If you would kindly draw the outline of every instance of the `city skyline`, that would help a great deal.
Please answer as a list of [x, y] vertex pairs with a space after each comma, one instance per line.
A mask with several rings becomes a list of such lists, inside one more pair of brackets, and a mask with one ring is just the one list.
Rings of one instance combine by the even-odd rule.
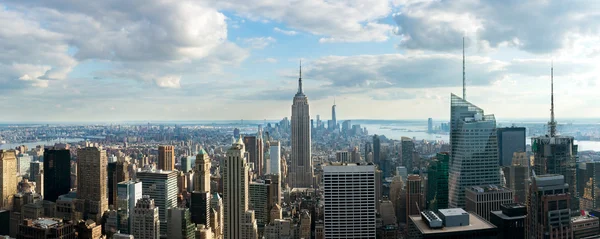
[[[465, 38], [467, 100], [496, 114], [500, 118], [548, 118], [549, 66], [554, 59], [555, 77], [556, 114], [576, 118], [600, 118], [600, 106], [593, 99], [600, 88], [594, 63], [600, 58], [598, 23], [578, 16], [595, 16], [589, 2], [583, 1], [564, 6], [559, 2], [516, 2], [502, 5], [484, 1], [372, 1], [367, 8], [363, 2], [332, 3], [315, 0], [282, 4], [262, 0], [242, 1], [183, 1], [169, 2], [147, 1], [143, 9], [134, 3], [126, 7], [106, 1], [95, 3], [93, 7], [72, 0], [55, 3], [30, 1], [7, 1], [0, 4], [0, 22], [3, 26], [1, 48], [10, 49], [0, 60], [0, 96], [4, 110], [11, 111], [1, 121], [39, 121], [37, 114], [44, 115], [43, 121], [127, 121], [261, 119], [279, 119], [290, 115], [290, 101], [294, 92], [298, 59], [304, 60], [305, 93], [311, 100], [312, 116], [330, 117], [331, 102], [336, 98], [338, 119], [406, 119], [447, 118], [450, 93], [460, 94], [462, 82], [462, 39]], [[531, 17], [530, 9], [537, 9], [539, 13]]]

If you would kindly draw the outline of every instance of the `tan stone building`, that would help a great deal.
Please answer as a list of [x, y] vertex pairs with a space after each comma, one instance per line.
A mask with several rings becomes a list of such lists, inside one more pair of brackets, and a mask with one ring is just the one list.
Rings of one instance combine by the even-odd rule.
[[17, 165], [16, 154], [14, 150], [0, 150], [0, 209], [12, 210], [13, 195], [17, 193]]
[[78, 149], [77, 154], [78, 167], [77, 168], [77, 175], [81, 175], [77, 179], [77, 191], [76, 210], [83, 213], [82, 214], [85, 220], [90, 219], [99, 224], [104, 211], [108, 210], [108, 204], [107, 181], [108, 177], [107, 168], [107, 156], [105, 150], [95, 147], [88, 147], [86, 148]]
[[162, 170], [171, 171], [175, 170], [175, 157], [174, 146], [168, 145], [166, 146], [159, 146], [158, 151], [158, 163], [157, 167]]

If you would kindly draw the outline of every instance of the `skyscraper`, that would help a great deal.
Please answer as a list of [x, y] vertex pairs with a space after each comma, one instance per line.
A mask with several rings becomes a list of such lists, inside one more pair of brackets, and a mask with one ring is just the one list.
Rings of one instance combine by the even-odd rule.
[[430, 210], [444, 209], [448, 208], [448, 185], [449, 155], [446, 151], [442, 153], [437, 153], [436, 160], [432, 161], [428, 170], [428, 177], [427, 184], [428, 182], [427, 192], [426, 207]]
[[334, 100], [334, 104], [332, 106], [332, 124], [333, 128], [331, 129], [332, 131], [336, 129], [337, 129], [337, 123], [336, 114], [336, 110], [335, 97]]
[[556, 174], [563, 175], [565, 180], [569, 187], [569, 191], [571, 198], [570, 202], [571, 213], [578, 214], [579, 208], [579, 203], [577, 187], [576, 166], [576, 162], [578, 151], [578, 147], [574, 143], [574, 137], [558, 135], [556, 128], [557, 124], [554, 117], [553, 73], [553, 68], [551, 68], [551, 118], [548, 124], [549, 134], [544, 136], [532, 137], [532, 151], [534, 155], [534, 170], [536, 175], [551, 174]]
[[415, 151], [414, 147], [414, 141], [410, 138], [406, 137], [402, 137], [401, 140], [401, 144], [402, 152], [401, 157], [402, 155], [402, 164], [406, 167], [408, 172], [411, 173], [413, 172], [413, 152]]
[[132, 217], [137, 201], [142, 198], [142, 183], [134, 181], [125, 181], [117, 184], [117, 198], [116, 207], [118, 215], [118, 227], [121, 233], [130, 234], [133, 232], [133, 226]]
[[527, 200], [527, 207], [528, 213], [527, 221], [526, 238], [573, 238], [572, 226], [570, 219], [571, 210], [569, 204], [571, 198], [569, 194], [569, 185], [564, 182], [564, 176], [555, 174], [532, 176], [530, 185], [529, 196]]
[[13, 150], [0, 150], [0, 209], [8, 210], [12, 210], [13, 201], [13, 197], [17, 192], [17, 165], [16, 152]]
[[175, 157], [174, 146], [170, 145], [166, 145], [168, 146], [159, 146], [158, 151], [158, 163], [157, 168], [161, 170], [170, 171], [176, 170], [175, 169]]
[[428, 133], [432, 133], [433, 131], [433, 123], [432, 118], [428, 118]]
[[506, 128], [497, 128], [499, 163], [500, 166], [509, 166], [512, 164], [513, 154], [516, 152], [525, 152], [526, 140], [526, 127], [508, 127]]
[[142, 190], [144, 195], [148, 195], [154, 202], [158, 208], [160, 223], [160, 235], [167, 235], [167, 209], [172, 208], [177, 206], [177, 196], [178, 192], [177, 181], [177, 171], [164, 171], [162, 170], [154, 171], [148, 170], [150, 171], [137, 171], [137, 179], [142, 182]]
[[407, 216], [406, 214], [407, 222], [410, 220], [408, 216], [415, 215], [420, 215], [420, 210], [424, 209], [423, 204], [423, 196], [422, 179], [419, 175], [413, 174], [408, 175], [406, 186], [407, 184], [406, 194], [407, 192], [406, 200]]
[[44, 199], [55, 203], [59, 196], [69, 193], [71, 186], [70, 171], [71, 173], [71, 160], [70, 151], [67, 149], [54, 148], [50, 147], [44, 150], [43, 173], [44, 188], [43, 191]]
[[210, 192], [210, 176], [211, 162], [207, 152], [202, 148], [198, 154], [197, 153], [194, 169], [194, 191], [205, 192]]
[[137, 239], [153, 239], [160, 238], [160, 231], [159, 208], [155, 204], [154, 200], [148, 196], [144, 194], [143, 198], [138, 200], [132, 215], [133, 219], [133, 230], [132, 235]]
[[81, 175], [77, 179], [77, 203], [79, 209], [84, 209], [81, 211], [85, 220], [89, 219], [94, 220], [97, 224], [101, 223], [102, 214], [108, 209], [108, 189], [107, 180], [108, 176], [107, 171], [107, 158], [106, 151], [102, 149], [94, 147], [82, 148], [77, 150], [77, 175]]
[[327, 166], [323, 167], [324, 196], [325, 200], [324, 213], [324, 230], [325, 238], [375, 238], [376, 234], [376, 223], [375, 219], [376, 213], [375, 176], [375, 165], [349, 165], [341, 166]]
[[186, 208], [170, 208], [167, 210], [168, 232], [168, 238], [195, 239], [195, 226], [192, 222], [189, 210]]
[[583, 185], [583, 193], [581, 199], [581, 209], [586, 210], [595, 209], [600, 207], [600, 162], [588, 162], [584, 164], [585, 170], [581, 171], [582, 175], [579, 175], [579, 171], [577, 176], [583, 180], [579, 183]]
[[451, 93], [451, 124], [450, 141], [451, 147], [449, 177], [449, 207], [454, 208], [465, 208], [465, 188], [472, 186], [485, 185], [500, 185], [500, 176], [498, 162], [498, 156], [496, 130], [496, 123], [494, 115], [485, 115], [482, 109]]
[[379, 136], [376, 133], [373, 137], [373, 162], [377, 165], [381, 164], [380, 163], [381, 145]]
[[503, 167], [502, 169], [503, 171], [507, 187], [514, 192], [514, 201], [517, 203], [526, 203], [527, 192], [529, 186], [528, 184], [530, 172], [529, 161], [526, 156], [527, 152], [517, 152], [514, 153], [512, 165]]
[[255, 173], [259, 175], [262, 175], [263, 162], [263, 153], [262, 138], [258, 133], [257, 136], [244, 136], [244, 144], [246, 149], [246, 153], [247, 151], [249, 155], [249, 162], [253, 164]]
[[497, 211], [501, 209], [500, 206], [504, 204], [510, 204], [514, 203], [513, 197], [513, 193], [510, 189], [503, 187], [499, 187], [495, 185], [484, 185], [480, 186], [471, 186], [466, 189], [466, 210], [474, 213], [480, 216], [488, 221], [490, 220], [490, 211]]
[[308, 100], [302, 89], [301, 67], [300, 72], [298, 92], [296, 94], [293, 100], [291, 122], [291, 129], [292, 127], [291, 138], [292, 151], [291, 158], [291, 164], [289, 168], [289, 180], [291, 188], [308, 188], [312, 187], [313, 177], [313, 171], [311, 155], [311, 142], [310, 119], [309, 107]]
[[223, 163], [223, 183], [224, 229], [224, 239], [245, 238], [244, 236], [249, 234], [243, 232], [243, 226], [257, 222], [248, 222], [247, 219], [255, 218], [246, 214], [255, 212], [248, 210], [249, 198], [249, 179], [248, 174], [249, 168], [247, 164], [247, 160], [244, 156], [245, 148], [241, 138], [236, 142], [227, 150], [227, 157]]
[[281, 162], [280, 142], [278, 141], [271, 141], [269, 144], [269, 161], [266, 165], [266, 174], [280, 175], [280, 160]]

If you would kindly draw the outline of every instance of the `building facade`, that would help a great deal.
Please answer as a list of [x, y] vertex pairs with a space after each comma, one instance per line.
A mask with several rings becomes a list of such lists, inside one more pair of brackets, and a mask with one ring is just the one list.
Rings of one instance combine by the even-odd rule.
[[449, 154], [445, 152], [436, 154], [436, 158], [430, 165], [428, 172], [428, 179], [427, 181], [428, 185], [427, 189], [426, 206], [429, 210], [433, 210], [442, 209], [448, 208], [448, 181], [449, 159]]
[[526, 127], [507, 127], [505, 128], [497, 128], [497, 135], [498, 147], [499, 165], [502, 166], [509, 166], [512, 164], [513, 154], [517, 152], [526, 152]]
[[108, 178], [107, 167], [108, 163], [107, 158], [106, 151], [102, 149], [94, 147], [82, 148], [77, 150], [77, 175], [82, 175], [77, 178], [77, 195], [76, 206], [78, 211], [83, 213], [83, 219], [90, 219], [99, 224], [101, 223], [102, 214], [108, 209]]
[[492, 211], [490, 214], [490, 222], [495, 225], [498, 229], [498, 239], [525, 239], [525, 234], [527, 211], [527, 207], [523, 204], [513, 203], [515, 204], [505, 204], [501, 206], [499, 211]]
[[163, 146], [159, 146], [158, 151], [158, 161], [157, 168], [161, 170], [170, 171], [176, 170], [175, 169], [175, 151], [174, 146], [170, 145], [167, 145]]
[[161, 170], [155, 171], [137, 171], [137, 179], [142, 182], [142, 189], [143, 195], [148, 196], [151, 198], [158, 209], [160, 221], [160, 235], [167, 235], [167, 211], [169, 208], [173, 208], [177, 206], [177, 196], [178, 192], [177, 181], [177, 171], [165, 171]]
[[133, 181], [125, 181], [117, 184], [117, 192], [116, 190], [117, 197], [116, 206], [118, 217], [118, 228], [121, 233], [130, 234], [133, 228], [132, 217], [137, 201], [142, 198], [142, 192], [143, 188], [141, 182]]
[[490, 211], [497, 211], [501, 209], [501, 205], [506, 204], [510, 204], [514, 203], [513, 196], [513, 192], [507, 188], [494, 185], [484, 185], [480, 186], [471, 186], [466, 189], [466, 211], [473, 212], [488, 221], [490, 220]]
[[223, 195], [224, 217], [224, 239], [229, 239], [246, 238], [251, 235], [243, 226], [244, 225], [248, 226], [248, 223], [253, 223], [246, 220], [255, 216], [251, 216], [246, 213], [255, 213], [249, 210], [249, 184], [248, 179], [249, 167], [247, 164], [247, 160], [244, 156], [245, 148], [242, 139], [240, 138], [232, 145], [227, 152], [227, 157], [224, 161], [223, 168]]
[[191, 219], [190, 211], [186, 208], [169, 208], [167, 211], [168, 233], [167, 234], [169, 238], [195, 239], [195, 226]]
[[420, 210], [424, 209], [423, 204], [423, 189], [422, 184], [423, 180], [419, 175], [413, 174], [409, 174], [407, 180], [406, 187], [406, 203], [407, 213], [406, 217], [408, 222], [410, 215], [420, 215]]
[[298, 91], [294, 97], [292, 106], [291, 127], [291, 144], [292, 148], [291, 157], [291, 165], [289, 165], [289, 174], [288, 172], [289, 185], [293, 188], [310, 188], [313, 184], [313, 168], [311, 156], [311, 138], [310, 115], [308, 100], [302, 89], [302, 83], [301, 72], [300, 74]]
[[529, 196], [527, 200], [527, 208], [528, 212], [527, 223], [526, 238], [573, 238], [573, 233], [571, 221], [571, 213], [570, 204], [569, 185], [564, 182], [564, 176], [556, 174], [548, 174], [531, 177], [532, 181], [530, 185]]
[[451, 123], [450, 142], [451, 146], [449, 176], [449, 207], [456, 208], [465, 208], [465, 189], [470, 186], [487, 185], [498, 185], [501, 183], [498, 165], [498, 157], [496, 127], [496, 121], [494, 115], [484, 115], [484, 110], [453, 94], [451, 96]]
[[132, 214], [133, 222], [133, 228], [132, 235], [137, 239], [153, 239], [160, 238], [160, 231], [159, 208], [155, 204], [153, 199], [148, 196], [144, 195], [143, 198], [138, 200], [136, 204], [135, 208]]
[[324, 210], [324, 230], [325, 238], [375, 238], [376, 230], [376, 222], [375, 218], [376, 214], [375, 175], [375, 165], [345, 165], [343, 166], [326, 166], [323, 168], [324, 196], [325, 201]]
[[281, 169], [280, 170], [281, 153], [280, 142], [278, 141], [273, 141], [269, 142], [269, 159], [267, 164], [266, 162], [266, 174], [280, 175]]
[[8, 210], [12, 210], [13, 201], [13, 197], [17, 192], [17, 163], [16, 152], [13, 150], [0, 150], [0, 209]]

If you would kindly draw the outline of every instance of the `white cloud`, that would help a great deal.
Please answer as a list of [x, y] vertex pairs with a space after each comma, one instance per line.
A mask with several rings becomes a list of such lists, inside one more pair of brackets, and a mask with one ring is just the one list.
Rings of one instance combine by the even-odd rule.
[[357, 42], [384, 41], [388, 39], [393, 27], [378, 21], [386, 17], [392, 12], [392, 5], [389, 0], [378, 0], [368, 1], [360, 0], [338, 1], [309, 0], [299, 1], [242, 0], [217, 1], [203, 0], [208, 4], [214, 4], [215, 8], [234, 11], [240, 15], [256, 21], [269, 20], [285, 23], [288, 27], [310, 33], [322, 37], [321, 42]]
[[179, 76], [162, 76], [164, 77], [159, 77], [154, 79], [157, 86], [164, 88], [180, 88], [180, 81], [181, 77]]
[[281, 33], [285, 35], [292, 36], [297, 35], [298, 33], [297, 31], [289, 30], [284, 30], [277, 27], [276, 28], [275, 26], [274, 31], [277, 32]]
[[558, 1], [511, 1], [475, 0], [436, 1], [431, 0], [427, 1], [404, 2], [398, 13], [393, 15], [398, 27], [397, 33], [403, 37], [402, 45], [409, 49], [444, 50], [459, 49], [461, 45], [461, 37], [466, 36], [473, 42], [493, 47], [510, 46], [532, 53], [549, 53], [567, 47], [570, 39], [573, 35], [596, 36], [600, 35], [600, 14], [594, 6], [598, 3], [592, 0], [586, 0], [570, 2]]
[[262, 49], [276, 42], [276, 39], [272, 37], [257, 37], [255, 38], [249, 38], [243, 39], [244, 45], [245, 45], [251, 48], [258, 49]]
[[[194, 1], [164, 1], [160, 0], [123, 2], [114, 0], [89, 3], [69, 0], [50, 2], [43, 1], [8, 1], [9, 10], [1, 10], [4, 14], [0, 14], [0, 36], [7, 35], [15, 39], [8, 42], [0, 42], [0, 46], [8, 43], [16, 45], [4, 48], [17, 48], [14, 55], [4, 55], [8, 61], [23, 64], [31, 64], [35, 58], [36, 65], [48, 68], [43, 73], [18, 71], [13, 73], [10, 78], [19, 79], [29, 79], [34, 76], [39, 80], [62, 79], [80, 62], [90, 60], [100, 60], [114, 67], [117, 75], [124, 71], [131, 75], [140, 75], [133, 78], [162, 87], [179, 87], [179, 80], [168, 77], [172, 75], [181, 75], [190, 70], [202, 74], [191, 64], [200, 61], [207, 63], [204, 67], [210, 68], [209, 73], [219, 69], [221, 64], [239, 62], [247, 57], [247, 51], [227, 41], [227, 25], [225, 15], [210, 6]], [[0, 56], [0, 71], [8, 67], [2, 65], [2, 56]], [[32, 80], [27, 80], [33, 85], [44, 85]], [[30, 60], [15, 61], [20, 57]], [[69, 54], [69, 50], [75, 52], [72, 58]], [[221, 52], [229, 52], [226, 57]], [[27, 53], [24, 57], [17, 54]], [[106, 77], [106, 71], [101, 74]]]

